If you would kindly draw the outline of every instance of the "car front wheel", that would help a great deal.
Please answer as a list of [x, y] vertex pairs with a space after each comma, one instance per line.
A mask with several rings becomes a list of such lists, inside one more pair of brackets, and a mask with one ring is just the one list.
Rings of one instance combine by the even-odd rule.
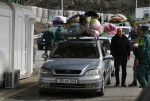
[[47, 93], [45, 91], [39, 90], [39, 94], [41, 95], [45, 95]]
[[104, 95], [105, 85], [105, 79], [103, 75], [102, 82], [102, 87], [100, 92], [97, 92], [98, 97], [99, 96], [103, 96]]

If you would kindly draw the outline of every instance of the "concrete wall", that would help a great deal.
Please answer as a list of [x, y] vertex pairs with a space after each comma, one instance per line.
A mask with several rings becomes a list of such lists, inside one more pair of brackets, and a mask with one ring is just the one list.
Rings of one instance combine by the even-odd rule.
[[[29, 6], [32, 10], [34, 14], [35, 16], [36, 14], [36, 20], [37, 22], [41, 22], [46, 23], [52, 21], [52, 19], [56, 16], [61, 16], [62, 14], [62, 10], [51, 10], [43, 8], [41, 8], [33, 6]], [[68, 10], [64, 10], [64, 16], [69, 18], [70, 17], [71, 17], [77, 14], [83, 14], [86, 12], [84, 11], [76, 11]], [[102, 22], [104, 22], [104, 19], [108, 21], [110, 18], [110, 14], [104, 14], [106, 15], [105, 17], [103, 13], [98, 13], [98, 15], [102, 17]]]
[[23, 78], [31, 76], [31, 75], [33, 71], [33, 41], [34, 27], [33, 25], [35, 21], [35, 17], [31, 9], [12, 3], [1, 1], [0, 4], [0, 46], [0, 86], [1, 86], [4, 80], [4, 76], [3, 76], [6, 71], [13, 69], [19, 69], [20, 71], [20, 77]]
[[[62, 10], [51, 10], [43, 8], [32, 6], [27, 6], [31, 8], [33, 13], [36, 17], [36, 22], [41, 22], [46, 23], [52, 21], [52, 19], [56, 16], [61, 16], [62, 14]], [[64, 10], [64, 16], [70, 18], [68, 17], [72, 17], [74, 15], [78, 14], [80, 12], [80, 14], [84, 14], [86, 12], [83, 11], [78, 11]]]

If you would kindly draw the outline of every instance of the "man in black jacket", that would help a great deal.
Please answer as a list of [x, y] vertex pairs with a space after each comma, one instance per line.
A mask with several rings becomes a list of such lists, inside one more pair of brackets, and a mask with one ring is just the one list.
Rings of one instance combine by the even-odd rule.
[[130, 56], [130, 47], [128, 39], [123, 33], [122, 35], [123, 31], [122, 33], [122, 28], [117, 28], [117, 34], [112, 38], [111, 45], [111, 53], [114, 59], [115, 70], [115, 74], [116, 82], [115, 87], [116, 87], [120, 85], [120, 81], [119, 76], [120, 64], [122, 67], [122, 79], [121, 86], [126, 87], [125, 80], [126, 82], [126, 74], [127, 76], [126, 70], [127, 60], [129, 60]]
[[131, 29], [133, 30], [129, 33], [128, 40], [131, 36], [131, 40], [135, 40], [136, 41], [138, 37], [137, 33], [136, 33], [134, 28]]

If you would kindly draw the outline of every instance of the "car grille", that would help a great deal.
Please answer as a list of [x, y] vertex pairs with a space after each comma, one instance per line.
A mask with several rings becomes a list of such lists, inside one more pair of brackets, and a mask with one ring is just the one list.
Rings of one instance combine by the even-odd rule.
[[50, 87], [55, 87], [68, 88], [86, 88], [86, 85], [84, 84], [63, 84], [59, 83], [61, 84], [54, 83], [50, 83]]
[[58, 74], [80, 74], [81, 72], [81, 70], [55, 70], [55, 73]]

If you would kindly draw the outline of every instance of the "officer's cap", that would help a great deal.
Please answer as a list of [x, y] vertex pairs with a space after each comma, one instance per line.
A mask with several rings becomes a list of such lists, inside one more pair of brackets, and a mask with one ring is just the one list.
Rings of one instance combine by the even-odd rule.
[[149, 29], [149, 25], [148, 24], [144, 24], [140, 27], [142, 28], [140, 29], [145, 31]]
[[50, 26], [52, 25], [48, 25], [48, 28], [52, 27]]
[[141, 29], [141, 26], [143, 25], [139, 24], [138, 23], [137, 29]]

